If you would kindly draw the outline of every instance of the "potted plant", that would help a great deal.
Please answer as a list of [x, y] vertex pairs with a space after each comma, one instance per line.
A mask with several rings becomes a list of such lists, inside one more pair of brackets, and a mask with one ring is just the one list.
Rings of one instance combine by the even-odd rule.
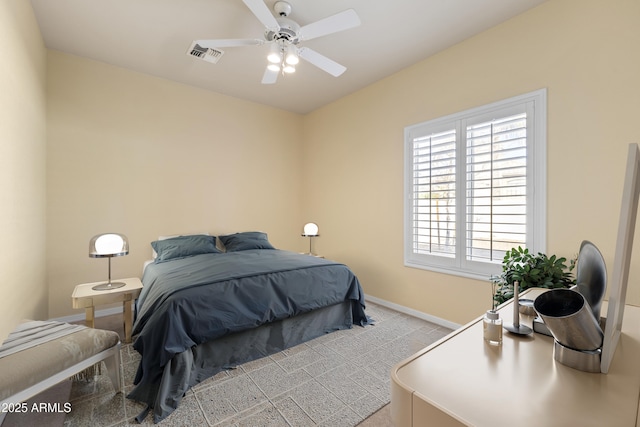
[[529, 250], [518, 247], [506, 252], [503, 261], [503, 270], [501, 274], [490, 278], [494, 291], [493, 297], [496, 306], [514, 297], [513, 288], [514, 282], [518, 281], [520, 291], [533, 287], [537, 287], [550, 289], [557, 288], [568, 288], [576, 284], [572, 274], [576, 262], [573, 258], [567, 267], [567, 258], [554, 256], [549, 257], [544, 253], [531, 254]]

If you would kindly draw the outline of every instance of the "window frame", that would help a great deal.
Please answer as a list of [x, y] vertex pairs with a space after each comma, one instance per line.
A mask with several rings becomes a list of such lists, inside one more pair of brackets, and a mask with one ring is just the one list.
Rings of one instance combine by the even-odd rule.
[[[468, 124], [478, 123], [491, 117], [496, 118], [495, 114], [521, 110], [527, 111], [527, 167], [527, 206], [526, 247], [534, 253], [546, 251], [546, 169], [547, 93], [546, 88], [535, 91], [405, 127], [404, 134], [404, 266], [484, 280], [494, 274], [499, 274], [501, 270], [501, 261], [490, 262], [472, 261], [466, 259], [466, 229], [467, 201], [466, 167], [467, 163], [466, 146], [466, 133]], [[436, 255], [418, 254], [413, 251], [413, 141], [418, 137], [453, 128], [456, 130], [456, 250], [455, 257], [450, 258]]]

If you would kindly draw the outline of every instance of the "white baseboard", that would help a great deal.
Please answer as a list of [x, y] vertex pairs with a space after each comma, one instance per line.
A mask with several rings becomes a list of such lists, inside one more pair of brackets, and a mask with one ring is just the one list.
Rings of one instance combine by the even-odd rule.
[[[118, 314], [122, 314], [123, 310], [122, 305], [118, 307], [114, 307], [106, 309], [98, 310], [95, 311], [95, 318], [108, 316]], [[66, 316], [50, 319], [49, 320], [64, 322], [69, 323], [81, 321], [85, 320], [85, 313], [79, 313], [72, 315]]]
[[462, 325], [428, 314], [394, 303], [365, 294], [365, 300], [371, 301], [371, 302], [417, 318], [454, 330], [462, 326]]

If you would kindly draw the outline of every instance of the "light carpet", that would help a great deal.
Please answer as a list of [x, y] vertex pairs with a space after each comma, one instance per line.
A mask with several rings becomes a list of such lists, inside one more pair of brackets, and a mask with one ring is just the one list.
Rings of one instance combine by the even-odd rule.
[[[444, 327], [368, 302], [366, 312], [375, 321], [375, 325], [334, 332], [270, 356], [240, 365], [235, 369], [222, 372], [190, 389], [177, 410], [159, 424], [163, 426], [312, 426], [351, 427], [359, 424], [390, 401], [390, 373], [392, 366], [451, 332]], [[138, 425], [134, 419], [143, 409], [142, 405], [128, 399], [121, 393], [115, 395], [108, 377], [105, 371], [92, 381], [77, 381], [73, 383], [70, 398], [72, 410], [66, 417], [65, 426], [115, 426]], [[122, 368], [126, 393], [131, 389], [140, 355], [129, 345], [122, 345]], [[152, 418], [149, 414], [142, 424], [153, 424]]]

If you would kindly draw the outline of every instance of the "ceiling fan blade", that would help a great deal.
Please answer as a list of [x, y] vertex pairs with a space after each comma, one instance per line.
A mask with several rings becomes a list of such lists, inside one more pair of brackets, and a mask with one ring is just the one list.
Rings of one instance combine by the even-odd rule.
[[210, 48], [233, 47], [243, 46], [262, 45], [266, 41], [259, 39], [218, 39], [214, 40], [197, 40], [193, 42], [204, 48]]
[[267, 67], [265, 70], [262, 80], [261, 84], [272, 84], [276, 83], [278, 77], [279, 71], [275, 70], [271, 70]]
[[277, 30], [279, 26], [277, 21], [263, 0], [242, 0], [245, 4], [265, 27], [272, 30]]
[[298, 49], [298, 55], [305, 60], [335, 77], [339, 76], [346, 71], [346, 67], [324, 56], [313, 50], [306, 47], [301, 47], [303, 48]]
[[304, 26], [300, 30], [300, 38], [304, 40], [308, 40], [322, 36], [346, 30], [360, 25], [362, 23], [354, 9], [349, 9], [344, 11]]

